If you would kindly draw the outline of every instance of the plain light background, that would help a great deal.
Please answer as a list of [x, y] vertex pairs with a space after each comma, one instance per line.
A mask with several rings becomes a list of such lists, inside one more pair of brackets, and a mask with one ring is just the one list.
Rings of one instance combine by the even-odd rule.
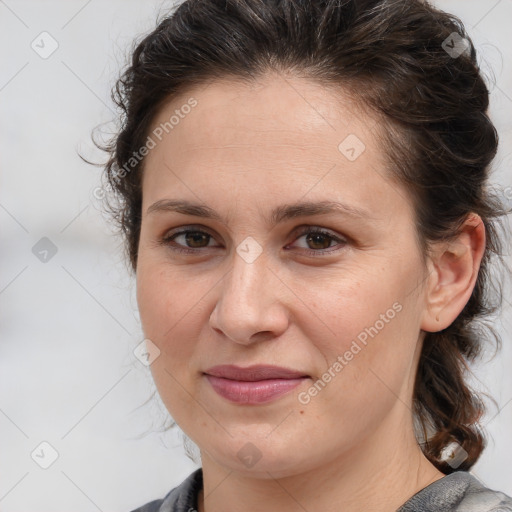
[[[114, 238], [97, 198], [101, 170], [81, 162], [77, 151], [100, 162], [105, 157], [91, 145], [90, 134], [96, 125], [114, 119], [110, 90], [133, 40], [154, 27], [157, 14], [173, 4], [154, 0], [70, 1], [0, 0], [0, 163], [1, 167], [0, 212], [2, 231], [0, 275], [0, 512], [126, 511], [163, 496], [198, 466], [186, 456], [180, 431], [159, 432], [167, 414], [158, 398], [145, 404], [154, 390], [149, 369], [137, 360], [132, 351], [143, 340], [135, 297], [135, 288], [122, 257], [120, 239]], [[442, 0], [435, 4], [461, 17], [478, 48], [486, 75], [492, 67], [496, 83], [492, 86], [491, 115], [502, 139], [494, 167], [494, 182], [512, 202], [512, 97], [512, 1]], [[500, 321], [495, 324], [503, 337], [503, 351], [493, 360], [477, 367], [478, 386], [495, 397], [499, 409], [491, 409], [484, 421], [490, 444], [472, 472], [490, 487], [512, 495], [512, 375], [511, 302], [510, 291]], [[48, 250], [46, 263], [33, 253], [42, 247]], [[52, 44], [59, 47], [45, 59], [40, 54], [52, 49]], [[40, 466], [51, 462], [53, 455], [58, 457], [46, 470]]]

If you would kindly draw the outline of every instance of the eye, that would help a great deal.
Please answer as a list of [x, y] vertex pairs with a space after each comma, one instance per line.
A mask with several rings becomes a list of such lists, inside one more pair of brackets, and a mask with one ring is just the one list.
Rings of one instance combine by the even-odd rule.
[[348, 243], [345, 239], [339, 237], [325, 230], [318, 228], [306, 227], [299, 231], [297, 240], [305, 236], [305, 242], [307, 245], [305, 249], [306, 253], [313, 256], [318, 256], [327, 252], [330, 253], [340, 250], [340, 249], [331, 250], [327, 251], [326, 249], [330, 248], [333, 240], [343, 247]]
[[[182, 230], [166, 235], [162, 238], [161, 243], [175, 251], [186, 253], [196, 253], [201, 249], [209, 247], [213, 247], [208, 243], [213, 240], [213, 236], [207, 232], [197, 229], [185, 229], [187, 230]], [[183, 242], [178, 244], [177, 240]]]

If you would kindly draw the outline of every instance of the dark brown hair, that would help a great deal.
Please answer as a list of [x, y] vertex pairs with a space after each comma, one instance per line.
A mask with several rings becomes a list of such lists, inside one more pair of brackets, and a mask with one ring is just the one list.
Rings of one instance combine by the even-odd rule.
[[[467, 363], [475, 360], [489, 334], [500, 345], [500, 337], [491, 327], [476, 322], [499, 310], [502, 300], [501, 286], [492, 287], [490, 257], [496, 256], [502, 261], [502, 243], [497, 228], [506, 212], [497, 194], [488, 185], [489, 165], [497, 151], [498, 135], [487, 115], [489, 92], [477, 66], [475, 49], [460, 20], [419, 0], [188, 0], [177, 5], [134, 49], [130, 64], [117, 83], [112, 95], [121, 112], [121, 129], [104, 148], [110, 154], [105, 169], [110, 190], [106, 203], [125, 241], [126, 254], [135, 272], [141, 220], [143, 159], [126, 165], [147, 139], [152, 122], [163, 103], [197, 85], [216, 79], [256, 80], [270, 70], [294, 73], [326, 86], [349, 92], [361, 106], [379, 117], [382, 134], [381, 141], [389, 160], [391, 175], [406, 188], [414, 200], [418, 240], [425, 258], [433, 241], [452, 240], [471, 211], [482, 217], [486, 231], [486, 247], [474, 290], [466, 306], [451, 325], [440, 332], [426, 333], [414, 387], [414, 415], [425, 438], [419, 441], [426, 456], [442, 473], [470, 469], [485, 447], [485, 436], [478, 423], [485, 409], [480, 397], [466, 385]], [[469, 455], [456, 469], [441, 458], [442, 449], [455, 440]]]

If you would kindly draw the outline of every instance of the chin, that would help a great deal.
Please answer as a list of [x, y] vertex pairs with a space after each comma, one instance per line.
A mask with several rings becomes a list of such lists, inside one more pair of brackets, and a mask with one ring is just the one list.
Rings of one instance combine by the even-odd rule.
[[[282, 478], [292, 476], [299, 472], [311, 470], [312, 458], [306, 453], [289, 447], [278, 438], [272, 443], [262, 437], [250, 442], [250, 436], [244, 436], [243, 439], [227, 436], [225, 443], [214, 446], [207, 446], [201, 452], [203, 464], [205, 451], [209, 458], [213, 458], [214, 463], [222, 466], [228, 471], [232, 471], [248, 477], [262, 479]], [[298, 445], [302, 444], [297, 440]], [[295, 457], [290, 455], [295, 453]]]

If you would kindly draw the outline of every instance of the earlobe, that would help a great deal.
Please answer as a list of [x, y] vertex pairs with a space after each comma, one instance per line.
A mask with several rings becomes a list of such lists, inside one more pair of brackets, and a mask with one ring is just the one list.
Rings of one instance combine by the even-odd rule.
[[428, 279], [425, 298], [426, 302], [421, 325], [421, 329], [428, 332], [436, 332], [447, 328], [458, 316], [469, 300], [475, 285], [486, 244], [485, 227], [481, 218], [475, 214], [470, 214], [461, 228], [456, 239], [449, 242], [440, 242], [435, 248], [434, 253], [429, 262], [431, 271]]

